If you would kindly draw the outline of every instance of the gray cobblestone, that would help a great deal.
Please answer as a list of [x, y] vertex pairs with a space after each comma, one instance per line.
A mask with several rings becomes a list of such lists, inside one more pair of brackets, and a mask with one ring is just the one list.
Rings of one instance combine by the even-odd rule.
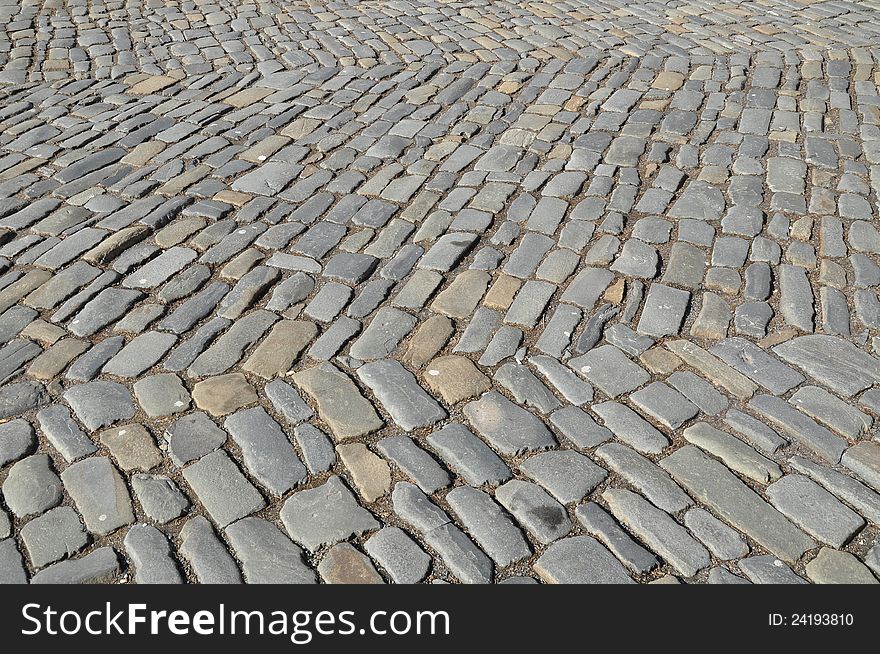
[[[0, 575], [11, 581], [343, 581], [448, 582], [679, 581], [720, 583], [869, 580], [880, 502], [875, 418], [880, 408], [880, 232], [874, 223], [880, 144], [877, 113], [878, 39], [874, 1], [741, 2], [724, 5], [579, 0], [572, 4], [438, 2], [250, 5], [130, 1], [66, 5], [36, 0], [0, 7], [0, 422], [0, 479], [10, 516], [0, 527]], [[574, 533], [556, 533], [519, 506], [508, 520], [501, 500], [523, 483], [537, 506], [578, 518]], [[89, 548], [54, 558], [74, 521], [62, 523], [54, 543], [37, 528], [83, 509]], [[524, 528], [529, 549], [506, 553], [491, 525]], [[625, 529], [599, 507], [604, 496], [623, 498]], [[328, 501], [326, 490], [351, 481], [351, 502]], [[132, 513], [104, 509], [117, 494]], [[335, 526], [319, 538], [303, 524]]]

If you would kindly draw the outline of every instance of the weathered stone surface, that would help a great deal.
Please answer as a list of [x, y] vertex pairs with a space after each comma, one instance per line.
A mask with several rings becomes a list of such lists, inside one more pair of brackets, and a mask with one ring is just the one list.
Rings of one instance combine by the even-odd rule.
[[608, 396], [614, 398], [621, 394], [634, 390], [649, 380], [650, 376], [645, 370], [636, 364], [617, 348], [611, 345], [604, 345], [593, 349], [582, 356], [571, 359], [568, 363], [574, 370], [586, 378]]
[[27, 381], [4, 385], [0, 390], [0, 418], [14, 418], [22, 415], [30, 410], [47, 403], [48, 401], [44, 386], [37, 382]]
[[763, 555], [747, 557], [739, 562], [739, 567], [752, 583], [761, 584], [802, 584], [807, 583], [775, 556]]
[[21, 553], [17, 549], [15, 540], [11, 538], [0, 539], [0, 583], [11, 585], [14, 584], [24, 584], [28, 583], [28, 579]]
[[638, 574], [646, 573], [657, 567], [660, 563], [656, 557], [630, 537], [606, 511], [594, 502], [587, 502], [578, 506], [575, 514], [579, 522], [587, 532], [599, 540], [628, 568]]
[[493, 391], [486, 394], [478, 400], [468, 403], [464, 408], [464, 413], [476, 432], [504, 454], [518, 454], [542, 449], [554, 446], [556, 442], [552, 435], [542, 422], [524, 409], [513, 403], [497, 392]]
[[100, 442], [107, 447], [119, 466], [126, 472], [134, 470], [148, 471], [162, 463], [162, 454], [151, 435], [141, 424], [128, 424], [106, 430], [100, 434]]
[[604, 426], [620, 440], [641, 452], [649, 454], [656, 454], [661, 452], [669, 443], [668, 439], [660, 432], [631, 409], [621, 403], [609, 401], [593, 405], [592, 410], [604, 421]]
[[430, 390], [440, 395], [447, 404], [455, 404], [463, 400], [478, 396], [490, 389], [491, 385], [489, 378], [476, 367], [471, 360], [463, 356], [450, 355], [436, 358], [428, 363], [423, 374], [423, 380]]
[[378, 311], [363, 333], [354, 341], [350, 349], [351, 356], [364, 360], [382, 359], [389, 356], [396, 350], [399, 343], [411, 332], [417, 321], [409, 314], [390, 307], [384, 307]]
[[303, 553], [275, 524], [259, 518], [247, 517], [228, 526], [225, 530], [236, 556], [242, 563], [242, 571], [246, 583], [264, 583], [312, 584], [317, 583], [314, 572], [303, 562]]
[[132, 418], [136, 411], [131, 394], [126, 387], [116, 382], [102, 381], [97, 381], [73, 386], [64, 393], [64, 398], [71, 407], [79, 420], [90, 430], [96, 430], [102, 427], [111, 425], [116, 422]]
[[572, 524], [563, 506], [557, 502], [541, 488], [535, 484], [514, 479], [499, 487], [496, 491], [495, 497], [537, 540], [544, 544], [548, 544], [566, 535], [572, 529]]
[[318, 332], [315, 324], [307, 321], [292, 321], [284, 320], [275, 324], [269, 333], [241, 367], [246, 371], [267, 379], [286, 373]]
[[774, 347], [772, 351], [783, 359], [800, 368], [811, 377], [817, 379], [845, 397], [849, 397], [860, 391], [880, 382], [880, 359], [859, 350], [852, 344], [837, 337], [818, 334], [813, 334], [796, 338]]
[[806, 551], [815, 546], [814, 542], [740, 481], [727, 469], [692, 446], [685, 446], [662, 460], [660, 465], [698, 499], [735, 527], [784, 560], [794, 562]]
[[380, 584], [384, 583], [381, 576], [367, 557], [348, 543], [340, 543], [333, 546], [324, 556], [319, 564], [317, 569], [324, 582], [330, 584]]
[[701, 508], [692, 508], [684, 516], [684, 524], [696, 538], [700, 540], [715, 557], [724, 560], [731, 560], [738, 559], [748, 554], [750, 548], [740, 534]]
[[255, 402], [259, 399], [254, 389], [242, 373], [231, 373], [206, 379], [195, 384], [192, 393], [192, 397], [197, 407], [205, 410], [215, 416], [223, 416]]
[[52, 469], [49, 457], [44, 454], [34, 454], [19, 461], [10, 468], [2, 486], [4, 501], [15, 516], [22, 517], [43, 512], [59, 504], [62, 499], [62, 485], [61, 480]]
[[164, 434], [168, 444], [168, 450], [172, 460], [176, 465], [181, 466], [215, 450], [224, 444], [227, 439], [227, 434], [221, 429], [203, 412], [198, 411], [178, 418], [168, 426]]
[[576, 584], [629, 584], [633, 582], [621, 564], [593, 538], [586, 536], [579, 536], [560, 540], [550, 546], [534, 564], [534, 571], [547, 583]]
[[359, 506], [354, 496], [337, 476], [331, 476], [324, 484], [316, 488], [297, 492], [291, 495], [282, 508], [280, 516], [285, 527], [294, 541], [300, 543], [310, 551], [314, 551], [324, 545], [330, 545], [346, 539], [353, 535], [358, 535], [377, 529], [380, 525], [367, 510]]
[[107, 457], [93, 457], [74, 464], [63, 471], [61, 477], [67, 492], [73, 500], [89, 531], [103, 536], [135, 521], [128, 490], [122, 477]]
[[509, 468], [497, 454], [465, 427], [459, 424], [450, 424], [431, 434], [427, 439], [432, 448], [436, 450], [451, 469], [461, 475], [471, 486], [497, 485], [509, 479], [512, 474]]
[[190, 507], [190, 503], [173, 481], [166, 477], [159, 475], [140, 474], [132, 477], [131, 481], [135, 496], [146, 516], [157, 523], [164, 524], [180, 516]]
[[374, 394], [395, 422], [406, 431], [427, 427], [446, 417], [446, 412], [432, 397], [419, 386], [414, 376], [397, 361], [388, 358], [363, 365], [357, 371], [358, 377]]
[[863, 519], [837, 500], [834, 496], [806, 477], [792, 474], [784, 477], [767, 487], [767, 496], [775, 507], [817, 540], [841, 549], [865, 523]]
[[880, 492], [880, 444], [866, 441], [856, 444], [844, 452], [841, 462], [867, 483], [871, 487], [876, 491]]
[[823, 546], [815, 558], [806, 565], [807, 576], [815, 583], [826, 584], [874, 584], [880, 583], [871, 573], [869, 569], [860, 562], [850, 553], [837, 551]]
[[531, 549], [520, 531], [488, 494], [468, 486], [461, 486], [447, 493], [446, 500], [465, 527], [478, 543], [499, 566], [503, 567], [527, 557], [531, 554]]
[[[876, 225], [880, 153], [876, 11], [871, 2], [616, 3], [368, 2], [327, 3], [4, 2], [0, 13], [0, 480], [11, 489], [0, 501], [0, 579], [87, 581], [377, 581], [449, 583], [631, 580], [656, 584], [834, 581], [880, 569], [880, 549], [871, 542], [880, 513], [877, 417], [880, 411], [880, 228]], [[303, 554], [278, 521], [285, 500], [323, 487], [336, 474], [374, 518], [376, 534], [349, 533]], [[54, 478], [105, 457], [131, 496], [137, 528], [104, 534], [74, 529], [77, 503]], [[511, 517], [495, 497], [525, 483], [538, 510], [562, 506], [575, 531], [558, 536], [523, 509]], [[815, 556], [813, 541], [853, 554]], [[618, 520], [599, 505], [618, 494]], [[117, 479], [94, 486], [105, 501]], [[683, 458], [674, 478], [662, 466]], [[328, 518], [316, 500], [313, 521]]]
[[69, 410], [61, 405], [53, 405], [39, 411], [36, 417], [42, 432], [57, 451], [69, 462], [93, 453], [97, 448], [90, 438], [86, 435], [72, 419]]
[[202, 516], [195, 516], [188, 520], [181, 530], [179, 551], [189, 564], [199, 582], [205, 584], [230, 584], [242, 582], [241, 574], [234, 560], [217, 536], [207, 519]]
[[182, 583], [183, 579], [171, 555], [170, 545], [167, 539], [159, 530], [152, 526], [139, 524], [132, 527], [128, 530], [124, 540], [125, 549], [134, 567], [134, 581], [139, 584], [169, 584]]
[[336, 451], [340, 460], [350, 473], [356, 488], [366, 502], [374, 502], [389, 492], [391, 488], [391, 472], [389, 466], [384, 460], [373, 453], [363, 443], [350, 443], [336, 446]]
[[132, 386], [136, 399], [150, 418], [163, 417], [186, 411], [190, 405], [190, 396], [179, 377], [175, 374], [165, 373], [141, 378]]
[[20, 533], [31, 563], [37, 569], [78, 552], [87, 544], [88, 538], [76, 512], [71, 507], [57, 507], [32, 520], [23, 526]]
[[385, 527], [372, 535], [365, 543], [364, 547], [367, 552], [387, 573], [396, 584], [413, 584], [422, 581], [429, 572], [431, 564], [431, 557], [399, 527]]
[[119, 573], [120, 568], [118, 554], [110, 547], [101, 547], [82, 557], [54, 564], [37, 573], [31, 580], [31, 584], [105, 584], [114, 582]]
[[783, 400], [775, 396], [763, 395], [757, 395], [749, 402], [749, 406], [757, 411], [775, 426], [795, 440], [799, 441], [823, 458], [832, 463], [838, 463], [847, 445], [846, 441], [818, 424]]
[[564, 504], [581, 501], [585, 496], [604, 480], [607, 475], [606, 471], [593, 463], [586, 457], [570, 450], [561, 450], [535, 454], [519, 465], [520, 470], [550, 492], [558, 501]]
[[761, 455], [740, 440], [703, 422], [698, 422], [684, 430], [683, 435], [687, 441], [696, 445], [719, 459], [731, 469], [759, 483], [767, 483], [775, 480], [782, 476], [782, 470], [772, 461]]
[[212, 518], [220, 527], [224, 527], [235, 521], [261, 509], [265, 506], [265, 501], [259, 492], [244, 476], [235, 464], [224, 451], [220, 450], [206, 455], [182, 470], [184, 478]]
[[608, 443], [597, 449], [595, 453], [604, 464], [618, 474], [656, 506], [670, 513], [676, 513], [692, 505], [691, 500], [677, 484], [661, 469], [650, 461], [633, 450], [619, 443]]
[[25, 419], [17, 418], [0, 425], [0, 466], [5, 466], [20, 459], [29, 453], [35, 448], [37, 443], [33, 427]]
[[616, 517], [653, 550], [657, 552], [685, 577], [692, 577], [699, 571], [710, 564], [710, 553], [693, 538], [667, 514], [661, 511], [635, 493], [622, 489], [608, 489], [601, 496], [607, 502], [611, 511]]
[[331, 364], [324, 363], [299, 372], [293, 375], [294, 383], [316, 401], [320, 418], [329, 426], [334, 437], [339, 440], [359, 437], [377, 431], [385, 424], [347, 375]]
[[307, 471], [296, 454], [290, 441], [277, 422], [260, 406], [250, 409], [240, 410], [226, 418], [223, 426], [238, 446], [245, 466], [251, 476], [274, 495], [281, 496], [298, 484], [306, 480]]

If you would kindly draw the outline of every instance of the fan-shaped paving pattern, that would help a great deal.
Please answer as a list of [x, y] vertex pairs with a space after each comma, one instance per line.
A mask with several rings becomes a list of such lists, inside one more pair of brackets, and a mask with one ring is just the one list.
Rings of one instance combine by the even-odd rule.
[[880, 234], [877, 227], [880, 168], [880, 33], [876, 2], [253, 2], [5, 2], [0, 13], [0, 360], [0, 581], [261, 582], [420, 581], [669, 582], [875, 581], [880, 571], [880, 449], [875, 422], [880, 410]]

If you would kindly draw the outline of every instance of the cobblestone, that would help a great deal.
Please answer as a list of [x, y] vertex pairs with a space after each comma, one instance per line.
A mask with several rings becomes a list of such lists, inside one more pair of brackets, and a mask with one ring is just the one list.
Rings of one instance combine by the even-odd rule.
[[876, 0], [730, 3], [508, 2], [309, 3], [51, 2], [37, 0], [0, 7], [0, 12], [0, 391], [0, 546], [0, 579], [15, 582], [603, 582], [786, 583], [877, 580], [880, 458], [875, 431], [880, 409], [880, 232], [873, 221], [878, 211], [880, 42]]

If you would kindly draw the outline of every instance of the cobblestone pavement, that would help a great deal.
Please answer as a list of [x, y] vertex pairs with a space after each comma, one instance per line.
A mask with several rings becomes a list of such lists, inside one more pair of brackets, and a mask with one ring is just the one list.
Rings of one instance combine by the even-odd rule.
[[880, 1], [673, 0], [261, 2], [142, 0], [0, 0], [0, 578], [3, 582], [542, 582], [878, 583], [880, 523], [880, 230]]

